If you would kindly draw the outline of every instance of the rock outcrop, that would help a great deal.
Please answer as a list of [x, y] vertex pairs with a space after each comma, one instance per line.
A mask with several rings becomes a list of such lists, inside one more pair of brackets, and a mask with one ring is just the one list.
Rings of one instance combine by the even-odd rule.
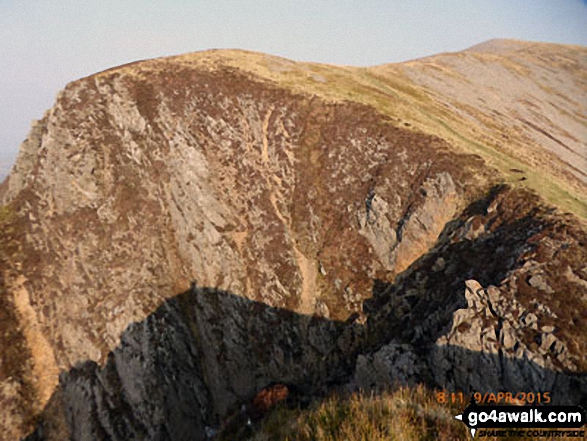
[[[354, 317], [342, 322], [281, 309], [215, 289], [195, 287], [166, 303], [144, 321], [130, 326], [102, 369], [91, 360], [61, 376], [60, 383], [31, 439], [62, 439], [64, 434], [80, 440], [106, 438], [183, 439], [188, 432], [193, 439], [206, 439], [206, 433], [243, 429], [249, 420], [248, 405], [258, 392], [273, 384], [284, 384], [300, 397], [320, 396], [333, 388], [381, 388], [422, 383], [449, 390], [471, 392], [523, 391], [550, 392], [554, 403], [582, 403], [587, 396], [587, 377], [584, 373], [581, 339], [570, 339], [551, 324], [568, 312], [566, 304], [546, 306], [545, 289], [534, 288], [528, 281], [538, 273], [550, 273], [554, 278], [543, 277], [543, 284], [562, 283], [569, 275], [549, 272], [565, 261], [571, 273], [582, 264], [584, 233], [564, 225], [568, 221], [536, 209], [532, 195], [499, 188], [485, 200], [480, 214], [470, 215], [481, 203], [473, 204], [445, 230], [435, 247], [416, 262], [392, 284], [376, 283], [374, 298], [365, 304], [366, 322]], [[487, 253], [494, 253], [492, 241], [507, 239], [499, 266], [487, 267]], [[568, 244], [554, 260], [541, 252], [553, 237]], [[567, 332], [582, 335], [585, 324], [572, 316]], [[483, 225], [484, 234], [470, 240], [470, 233], [472, 224]], [[529, 297], [519, 295], [523, 290], [513, 288], [520, 278], [527, 284]], [[471, 274], [487, 283], [487, 288], [470, 278]], [[528, 211], [534, 211], [534, 218], [526, 223]], [[449, 271], [457, 271], [456, 277], [445, 277]], [[470, 273], [458, 274], [465, 264]], [[573, 297], [573, 285], [564, 286]]]
[[381, 387], [395, 381], [409, 385], [427, 378], [435, 385], [450, 390], [477, 391], [555, 391], [553, 402], [584, 402], [587, 397], [587, 378], [585, 374], [584, 339], [576, 337], [585, 334], [583, 315], [585, 297], [581, 279], [570, 276], [583, 270], [585, 256], [585, 234], [581, 226], [559, 216], [553, 216], [548, 208], [536, 204], [536, 196], [497, 188], [486, 200], [473, 204], [447, 227], [435, 247], [411, 266], [393, 285], [381, 284], [365, 308], [373, 313], [369, 318], [371, 337], [380, 342], [388, 340], [379, 350], [358, 358], [355, 381], [361, 387]]
[[[523, 307], [504, 288], [504, 293], [494, 286], [490, 286], [485, 290], [477, 281], [469, 280], [466, 285], [467, 308], [458, 310], [454, 313], [452, 327], [447, 334], [438, 339], [430, 361], [435, 381], [451, 390], [497, 391], [501, 390], [542, 391], [565, 391], [556, 394], [556, 401], [579, 402], [587, 397], [587, 378], [577, 374], [576, 357], [572, 356], [564, 343], [554, 334], [555, 326], [541, 324], [551, 323], [556, 319], [556, 315], [537, 301], [537, 315]], [[463, 349], [475, 355], [462, 357]]]

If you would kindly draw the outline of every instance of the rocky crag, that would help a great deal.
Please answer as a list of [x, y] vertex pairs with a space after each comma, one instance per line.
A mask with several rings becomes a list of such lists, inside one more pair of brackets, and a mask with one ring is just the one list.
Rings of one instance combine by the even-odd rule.
[[[497, 188], [498, 192], [472, 217], [468, 211], [445, 230], [436, 248], [399, 277], [395, 284], [376, 283], [373, 298], [366, 303], [367, 320], [362, 322], [354, 315], [344, 322], [273, 307], [216, 289], [196, 287], [166, 302], [142, 322], [130, 325], [103, 367], [90, 360], [61, 375], [60, 384], [42, 415], [37, 431], [28, 439], [201, 439], [222, 429], [228, 415], [248, 412], [246, 406], [259, 390], [274, 383], [285, 384], [301, 397], [319, 396], [334, 388], [385, 388], [393, 384], [424, 384], [449, 390], [480, 391], [551, 391], [554, 403], [583, 403], [587, 395], [587, 377], [584, 373], [583, 342], [572, 337], [585, 332], [582, 311], [569, 312], [568, 307], [582, 292], [574, 273], [585, 235], [574, 238], [574, 231], [558, 219], [534, 212], [534, 220], [528, 219], [528, 195]], [[495, 240], [510, 244], [501, 251], [502, 262], [492, 268], [482, 264], [495, 255]], [[569, 298], [550, 302], [540, 292], [554, 294], [551, 285], [564, 286]], [[542, 239], [560, 227], [567, 247]], [[547, 250], [566, 249], [553, 261]], [[563, 262], [568, 265], [564, 275], [553, 271]], [[506, 213], [515, 202], [518, 213], [510, 218]], [[478, 281], [466, 277], [475, 277], [488, 285], [485, 290]], [[551, 324], [565, 322], [565, 329]]]
[[[391, 80], [363, 94], [363, 74], [352, 69], [302, 65], [254, 53], [208, 52], [199, 54], [141, 62], [106, 71], [69, 84], [22, 145], [17, 164], [0, 190], [3, 202], [0, 241], [1, 362], [0, 375], [1, 436], [11, 440], [32, 432], [31, 439], [186, 439], [203, 439], [265, 386], [281, 382], [301, 396], [317, 396], [333, 388], [376, 388], [398, 383], [424, 383], [453, 390], [550, 390], [558, 403], [584, 401], [587, 395], [586, 370], [587, 236], [576, 194], [583, 194], [580, 173], [563, 173], [563, 160], [548, 177], [555, 187], [543, 189], [502, 170], [502, 150], [467, 150], [448, 136], [405, 112], [407, 94], [423, 112], [430, 110], [430, 88]], [[566, 214], [545, 201], [565, 188], [575, 214]], [[389, 88], [380, 108], [371, 99]], [[288, 82], [302, 71], [306, 82]], [[580, 75], [574, 86], [584, 92]]]

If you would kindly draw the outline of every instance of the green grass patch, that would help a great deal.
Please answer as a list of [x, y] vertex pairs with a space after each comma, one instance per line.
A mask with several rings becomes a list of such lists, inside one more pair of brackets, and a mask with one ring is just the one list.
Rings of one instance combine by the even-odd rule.
[[[533, 169], [521, 161], [500, 152], [496, 149], [471, 140], [452, 128], [448, 123], [430, 114], [426, 113], [428, 117], [461, 142], [469, 151], [480, 155], [499, 171], [507, 182], [512, 184], [525, 186], [535, 191], [543, 197], [549, 203], [560, 208], [561, 210], [573, 213], [584, 219], [587, 219], [587, 203], [571, 192], [564, 188], [540, 170]], [[523, 170], [523, 174], [512, 172], [512, 169]], [[524, 177], [524, 181], [519, 180]]]

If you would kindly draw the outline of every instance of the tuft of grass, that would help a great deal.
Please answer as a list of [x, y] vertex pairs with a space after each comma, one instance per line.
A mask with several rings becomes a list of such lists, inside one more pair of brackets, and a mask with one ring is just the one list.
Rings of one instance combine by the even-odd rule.
[[464, 406], [442, 405], [437, 402], [434, 393], [422, 386], [414, 388], [400, 388], [394, 391], [387, 391], [379, 394], [369, 393], [355, 393], [348, 396], [335, 395], [313, 404], [307, 409], [289, 409], [285, 407], [278, 407], [268, 416], [252, 439], [260, 441], [278, 439], [282, 440], [317, 441], [331, 441], [340, 440], [357, 441], [400, 440], [404, 441], [449, 439], [454, 440], [471, 438], [465, 426], [454, 419], [454, 415], [459, 414]]
[[[278, 406], [265, 418], [249, 439], [256, 441], [280, 440], [291, 441], [384, 441], [449, 440], [454, 441], [471, 439], [471, 435], [467, 427], [453, 417], [463, 412], [468, 403], [452, 402], [442, 404], [438, 402], [435, 391], [420, 385], [414, 388], [406, 387], [375, 393], [358, 392], [348, 395], [334, 395], [314, 403], [306, 409]], [[483, 437], [488, 440], [507, 440], [520, 438], [500, 437]]]

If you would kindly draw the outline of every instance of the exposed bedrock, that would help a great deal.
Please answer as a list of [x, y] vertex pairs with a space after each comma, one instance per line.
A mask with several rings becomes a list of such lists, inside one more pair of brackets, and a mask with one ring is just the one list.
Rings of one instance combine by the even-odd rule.
[[[334, 388], [384, 388], [396, 384], [425, 384], [457, 391], [551, 391], [554, 403], [584, 402], [587, 392], [581, 349], [568, 333], [583, 332], [580, 320], [563, 331], [557, 323], [577, 319], [566, 303], [582, 289], [577, 265], [581, 265], [581, 233], [531, 203], [532, 196], [499, 187], [488, 197], [469, 206], [462, 215], [447, 224], [435, 246], [400, 275], [392, 285], [379, 281], [373, 284], [374, 298], [365, 304], [366, 323], [354, 316], [344, 322], [278, 308], [213, 288], [194, 288], [165, 302], [148, 318], [129, 327], [103, 367], [90, 360], [61, 375], [60, 385], [45, 410], [32, 439], [63, 439], [64, 434], [75, 439], [184, 439], [188, 432], [193, 439], [206, 439], [206, 433], [220, 429], [227, 417], [243, 411], [258, 391], [274, 383], [286, 384], [298, 397], [318, 396]], [[558, 286], [567, 290], [569, 298], [546, 305], [547, 286]], [[495, 260], [494, 240], [506, 245]], [[566, 275], [551, 270], [561, 264], [569, 267]], [[521, 282], [527, 287], [514, 292], [512, 287]], [[554, 258], [547, 253], [550, 248], [559, 250]], [[567, 243], [565, 250], [557, 246], [557, 240]]]
[[279, 308], [341, 321], [362, 310], [362, 302], [371, 295], [372, 279], [391, 280], [434, 244], [445, 223], [486, 186], [492, 172], [478, 156], [458, 154], [442, 139], [393, 126], [393, 121], [367, 106], [348, 102], [331, 103], [313, 96], [297, 94], [223, 65], [213, 69], [172, 65], [161, 69], [155, 61], [131, 72], [123, 69], [106, 72], [71, 83], [59, 95], [55, 104], [33, 128], [6, 183], [2, 187], [1, 281], [12, 330], [1, 347], [8, 347], [16, 332], [25, 363], [8, 363], [0, 376], [0, 406], [10, 409], [0, 421], [4, 427], [26, 427], [48, 400], [58, 381], [58, 373], [90, 359], [103, 366], [129, 323], [143, 321], [164, 301], [189, 288], [191, 280]]
[[[284, 382], [294, 395], [309, 397], [335, 388], [380, 387], [396, 383], [418, 383], [464, 390], [518, 387], [553, 390], [556, 399], [583, 399], [587, 327], [587, 242], [584, 224], [547, 206], [534, 194], [519, 188], [493, 187], [503, 178], [479, 156], [463, 152], [477, 150], [483, 137], [468, 145], [466, 134], [427, 116], [429, 107], [410, 107], [413, 97], [426, 98], [408, 87], [396, 96], [379, 79], [363, 75], [381, 108], [399, 107], [402, 117], [419, 114], [414, 125], [357, 102], [287, 86], [245, 70], [230, 66], [221, 54], [205, 54], [147, 61], [102, 72], [69, 84], [43, 118], [34, 124], [8, 180], [0, 186], [0, 351], [0, 438], [16, 439], [37, 425], [37, 438], [67, 439], [181, 439], [189, 431], [202, 438], [267, 386]], [[423, 132], [422, 117], [440, 134], [461, 140], [457, 145]]]

